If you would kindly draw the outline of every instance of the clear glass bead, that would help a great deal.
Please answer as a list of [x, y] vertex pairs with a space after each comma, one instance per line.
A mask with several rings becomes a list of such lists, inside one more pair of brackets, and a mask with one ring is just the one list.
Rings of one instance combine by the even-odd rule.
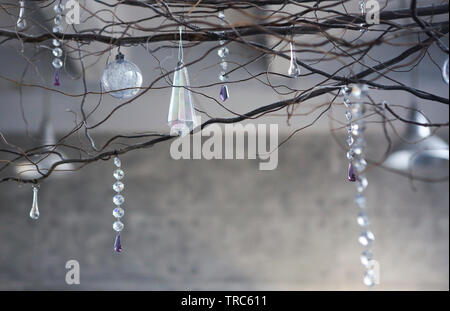
[[120, 218], [124, 216], [125, 212], [123, 208], [119, 207], [118, 207], [114, 209], [112, 213], [113, 217], [118, 218]]
[[121, 160], [117, 157], [115, 157], [114, 160], [114, 165], [119, 168], [121, 167]]
[[355, 136], [359, 136], [363, 134], [366, 128], [365, 124], [365, 120], [360, 120], [352, 124], [352, 134]]
[[124, 174], [123, 170], [119, 169], [118, 169], [114, 171], [113, 174], [114, 178], [118, 180], [119, 180], [123, 179], [124, 175]]
[[64, 6], [60, 3], [58, 4], [56, 4], [53, 8], [55, 13], [58, 14], [62, 14], [64, 10]]
[[366, 108], [365, 109], [365, 104], [360, 102], [356, 102], [358, 103], [354, 103], [351, 107], [351, 111], [352, 115], [356, 118], [360, 118], [361, 117], [365, 114]]
[[346, 130], [348, 134], [351, 134], [352, 132], [352, 124], [348, 124], [347, 126], [346, 124]]
[[229, 49], [226, 47], [221, 47], [218, 51], [218, 53], [217, 51], [219, 57], [223, 58], [229, 55]]
[[353, 163], [355, 170], [359, 173], [363, 171], [364, 171], [367, 166], [367, 163], [365, 159], [363, 158], [357, 158]]
[[227, 70], [228, 66], [228, 62], [226, 61], [221, 61], [220, 66], [223, 70]]
[[350, 121], [352, 118], [352, 114], [348, 109], [345, 113], [345, 116], [348, 121]]
[[218, 17], [223, 20], [225, 18], [225, 14], [224, 11], [219, 11], [218, 13]]
[[359, 85], [354, 85], [352, 88], [352, 94], [355, 98], [360, 99], [366, 97], [368, 93], [368, 87], [367, 85], [363, 85], [357, 84]]
[[343, 86], [341, 89], [341, 93], [343, 96], [347, 96], [350, 95], [350, 88], [347, 86]]
[[352, 149], [351, 149], [347, 152], [346, 156], [349, 161], [352, 161], [354, 157], [354, 153]]
[[358, 176], [356, 183], [357, 192], [361, 193], [366, 189], [368, 185], [368, 181], [366, 177], [362, 175]]
[[55, 33], [63, 33], [63, 27], [60, 25], [56, 25], [58, 26], [54, 26], [52, 30], [54, 34]]
[[346, 141], [349, 146], [350, 146], [354, 143], [354, 139], [351, 135], [347, 137]]
[[361, 227], [365, 227], [369, 225], [369, 219], [367, 213], [363, 211], [362, 211], [358, 213], [357, 222]]
[[376, 279], [375, 274], [373, 270], [367, 270], [365, 273], [363, 280], [363, 282], [366, 286], [371, 287], [373, 287], [375, 285], [375, 281]]
[[360, 155], [362, 154], [364, 150], [366, 145], [365, 140], [360, 137], [361, 138], [357, 138], [352, 147], [353, 150], [356, 155]]
[[52, 62], [53, 67], [57, 69], [61, 68], [63, 65], [63, 63], [61, 59], [57, 58], [55, 58]]
[[358, 193], [355, 197], [355, 202], [358, 207], [363, 209], [364, 208], [366, 207], [366, 199], [364, 195], [360, 193]]
[[375, 240], [374, 234], [371, 231], [367, 230], [361, 233], [358, 239], [359, 243], [363, 246], [366, 247], [370, 247]]
[[52, 42], [53, 46], [58, 47], [62, 44], [61, 43], [59, 40], [55, 39], [53, 39]]
[[348, 108], [351, 106], [351, 102], [349, 98], [348, 97], [344, 97], [343, 101], [344, 105]]
[[61, 57], [63, 53], [62, 49], [58, 47], [56, 47], [52, 49], [52, 52], [53, 56], [57, 57]]
[[225, 82], [229, 81], [229, 76], [225, 73], [227, 72], [221, 72], [219, 76], [219, 80], [223, 82]]
[[56, 15], [58, 16], [55, 16], [54, 20], [54, 24], [57, 26], [61, 25], [62, 23], [62, 19], [61, 15]]
[[113, 190], [119, 193], [120, 192], [122, 192], [124, 188], [124, 184], [120, 181], [118, 181], [114, 183], [113, 186]]
[[125, 201], [124, 197], [122, 195], [118, 194], [113, 197], [113, 203], [118, 206], [122, 205]]
[[124, 227], [124, 225], [121, 221], [117, 220], [119, 221], [115, 221], [113, 224], [113, 229], [118, 232], [122, 231]]
[[370, 266], [371, 262], [373, 259], [373, 254], [371, 250], [365, 250], [361, 253], [360, 258], [360, 260], [363, 265], [367, 267]]

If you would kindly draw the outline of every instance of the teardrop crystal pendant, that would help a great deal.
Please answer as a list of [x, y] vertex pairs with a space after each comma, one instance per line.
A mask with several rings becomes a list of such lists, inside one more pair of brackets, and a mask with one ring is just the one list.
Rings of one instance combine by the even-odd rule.
[[33, 220], [37, 220], [39, 218], [40, 212], [39, 214], [38, 201], [38, 193], [39, 187], [37, 186], [33, 186], [33, 200], [32, 207], [30, 211], [30, 216]]
[[118, 234], [115, 239], [114, 247], [114, 251], [119, 253], [122, 252], [122, 247], [120, 238], [120, 234]]
[[56, 86], [60, 86], [60, 80], [59, 76], [60, 70], [58, 69], [56, 69], [54, 75], [54, 81], [53, 85]]
[[298, 78], [300, 75], [301, 71], [299, 65], [297, 64], [297, 60], [296, 55], [294, 50], [294, 46], [292, 42], [290, 44], [290, 66], [288, 71], [288, 75], [292, 78]]
[[348, 169], [348, 181], [352, 182], [356, 182], [356, 176], [354, 170], [353, 164], [350, 161]]
[[222, 85], [220, 92], [220, 97], [223, 102], [224, 102], [229, 98], [229, 94], [228, 87], [227, 85]]
[[183, 53], [181, 27], [180, 28], [179, 58], [177, 66], [174, 73], [173, 84], [169, 109], [168, 118], [168, 124], [170, 128], [170, 133], [175, 135], [184, 136], [190, 133], [196, 126], [196, 117], [194, 108], [194, 104], [192, 100], [192, 95], [189, 89], [190, 86], [188, 72], [183, 61]]

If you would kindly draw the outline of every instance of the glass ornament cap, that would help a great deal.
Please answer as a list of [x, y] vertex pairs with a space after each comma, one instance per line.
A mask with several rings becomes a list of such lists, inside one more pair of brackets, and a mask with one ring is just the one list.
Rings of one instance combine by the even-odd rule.
[[125, 59], [123, 54], [119, 53], [114, 61], [109, 63], [104, 70], [101, 79], [102, 88], [104, 92], [108, 92], [113, 97], [120, 99], [130, 98], [138, 93], [143, 81], [142, 73], [138, 67], [133, 63]]

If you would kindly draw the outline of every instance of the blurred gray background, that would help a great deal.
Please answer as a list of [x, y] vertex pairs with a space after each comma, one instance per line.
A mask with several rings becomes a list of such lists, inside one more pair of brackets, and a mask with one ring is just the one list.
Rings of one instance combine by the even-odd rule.
[[[359, 261], [361, 248], [357, 242], [359, 228], [355, 221], [357, 210], [353, 202], [355, 187], [346, 181], [347, 168], [342, 131], [331, 132], [329, 128], [342, 126], [344, 119], [343, 108], [337, 105], [318, 122], [296, 135], [279, 150], [279, 165], [275, 171], [260, 171], [256, 160], [172, 160], [168, 143], [130, 153], [121, 157], [125, 173], [125, 229], [122, 236], [124, 252], [118, 255], [113, 252], [114, 233], [112, 229], [112, 161], [95, 163], [66, 176], [51, 178], [41, 184], [39, 201], [41, 218], [35, 222], [28, 217], [32, 196], [31, 186], [8, 183], [0, 184], [0, 289], [123, 290], [365, 290], [362, 280], [364, 271]], [[413, 181], [379, 168], [371, 168], [368, 173], [368, 211], [376, 238], [374, 253], [381, 266], [381, 284], [375, 289], [396, 290], [449, 290], [449, 182], [431, 183]], [[0, 79], [0, 132], [12, 143], [25, 148], [36, 143], [45, 105], [50, 109], [50, 120], [59, 138], [74, 126], [74, 114], [80, 115], [80, 99], [48, 92], [40, 88], [19, 88], [16, 84]], [[99, 145], [115, 134], [132, 134], [151, 131], [167, 132], [166, 120], [170, 94], [169, 80], [158, 84], [166, 88], [151, 91], [120, 111], [91, 133]], [[24, 81], [51, 87], [52, 79], [50, 50], [32, 45], [10, 44], [0, 45], [0, 76], [18, 80], [26, 66], [25, 57], [36, 55], [36, 66], [29, 69]], [[286, 98], [253, 80], [248, 82], [230, 85], [231, 98], [226, 103], [227, 108], [240, 113]], [[411, 73], [392, 73], [393, 77], [409, 85], [416, 76], [416, 87], [448, 97], [448, 87], [440, 79], [440, 69], [428, 57]], [[127, 58], [137, 64], [144, 74], [144, 85], [148, 85], [160, 74], [158, 64], [148, 51], [161, 44], [121, 49]], [[200, 63], [189, 68], [192, 84], [198, 86], [218, 80], [218, 57], [212, 53]], [[280, 116], [263, 118], [257, 122], [280, 124], [280, 142], [297, 128], [307, 125], [320, 113], [320, 109], [308, 115], [292, 119], [290, 125]], [[386, 145], [380, 125], [368, 124], [368, 154], [371, 159], [380, 160]], [[80, 81], [73, 79], [79, 72], [79, 63], [72, 61], [63, 75], [60, 89], [71, 94], [79, 94], [82, 90]], [[417, 104], [433, 122], [448, 122], [448, 105], [418, 100]], [[370, 95], [377, 101], [385, 100], [394, 105], [411, 106], [414, 100], [404, 92], [373, 91]], [[288, 62], [278, 59], [264, 59], [246, 68], [254, 74], [268, 70], [286, 73]], [[71, 259], [79, 260], [81, 267], [81, 285], [68, 287], [65, 282], [65, 263]], [[106, 62], [105, 56], [97, 63], [89, 59], [88, 89], [99, 92], [99, 76]], [[197, 107], [213, 116], [230, 117], [228, 112], [203, 96], [194, 95]], [[170, 43], [156, 54], [165, 70], [172, 70], [176, 62], [176, 43]], [[101, 106], [90, 118], [92, 125], [122, 102], [105, 95]], [[255, 51], [232, 44], [230, 60], [241, 64], [255, 55]], [[372, 58], [383, 59], [402, 53], [404, 46], [382, 46], [374, 50]], [[282, 82], [305, 90], [322, 79], [310, 76]], [[297, 113], [305, 113], [333, 98], [329, 94], [302, 104]], [[186, 60], [197, 57], [213, 46], [208, 43], [185, 51]], [[16, 22], [1, 11], [0, 22], [3, 28]], [[441, 64], [445, 57], [439, 50], [429, 49], [436, 63]], [[98, 102], [98, 96], [87, 96], [86, 109], [92, 109]], [[131, 18], [146, 14], [129, 8], [121, 14]], [[243, 70], [234, 73], [231, 80], [248, 78], [248, 73]], [[205, 94], [217, 98], [218, 86], [202, 90]], [[267, 37], [257, 37], [258, 42], [269, 45], [273, 43]], [[448, 127], [437, 133], [448, 142]], [[390, 1], [394, 6], [405, 7], [406, 1]], [[393, 124], [400, 134], [404, 129], [399, 121]], [[93, 44], [85, 48], [94, 51], [104, 46]], [[313, 56], [307, 53], [298, 53], [302, 61]], [[316, 64], [321, 69], [332, 70], [329, 64]], [[37, 12], [34, 18], [44, 20], [45, 13]], [[307, 41], [313, 36], [303, 36], [298, 41]], [[358, 4], [356, 0], [352, 11], [357, 12]], [[90, 0], [93, 10], [99, 5]], [[448, 172], [448, 164], [441, 171]]]

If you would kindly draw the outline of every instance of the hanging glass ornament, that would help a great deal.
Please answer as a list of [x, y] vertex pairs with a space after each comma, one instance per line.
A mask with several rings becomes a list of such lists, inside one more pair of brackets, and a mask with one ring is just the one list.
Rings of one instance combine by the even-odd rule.
[[27, 27], [27, 22], [25, 18], [25, 2], [24, 0], [20, 0], [19, 3], [19, 12], [18, 19], [16, 25], [17, 29], [21, 31], [25, 30]]
[[301, 72], [301, 70], [297, 62], [296, 54], [294, 49], [294, 45], [292, 41], [290, 43], [290, 66], [288, 70], [288, 75], [292, 78], [297, 78], [300, 76]]
[[[219, 80], [222, 82], [226, 82], [230, 79], [227, 73], [228, 64], [225, 57], [229, 55], [229, 50], [228, 48], [224, 46], [225, 42], [224, 40], [220, 40], [220, 47], [218, 51], [218, 56], [221, 58], [220, 63], [221, 71], [219, 75]], [[223, 84], [220, 89], [219, 95], [221, 100], [224, 102], [229, 98], [229, 90], [227, 85]], [[225, 26], [225, 16], [224, 11], [219, 11], [218, 16], [221, 21], [222, 26]], [[221, 33], [224, 34], [224, 32]]]
[[30, 216], [33, 220], [37, 220], [38, 219], [40, 215], [38, 205], [38, 193], [39, 187], [38, 185], [34, 185], [33, 188], [33, 198], [32, 207], [29, 214]]
[[449, 84], [449, 58], [447, 58], [442, 68], [442, 76], [445, 83]]
[[[366, 18], [365, 17], [367, 13], [366, 6], [366, 1], [364, 0], [360, 0], [359, 2], [359, 6], [362, 18]], [[363, 27], [366, 25], [363, 23], [361, 23], [360, 26], [360, 32], [363, 33], [367, 31], [367, 29]]]
[[113, 203], [117, 206], [113, 209], [112, 216], [116, 219], [113, 224], [113, 228], [117, 233], [114, 244], [114, 252], [121, 252], [122, 248], [120, 236], [120, 232], [124, 229], [124, 225], [121, 220], [125, 213], [124, 209], [121, 207], [125, 200], [121, 193], [124, 188], [124, 184], [119, 180], [122, 180], [124, 176], [124, 172], [121, 168], [121, 162], [117, 155], [114, 159], [114, 164], [116, 168], [113, 173], [113, 175], [116, 181], [113, 185], [113, 189], [116, 193], [113, 198]]
[[103, 91], [108, 92], [113, 97], [121, 99], [130, 98], [138, 93], [143, 81], [142, 74], [139, 68], [132, 62], [125, 60], [124, 55], [119, 52], [113, 62], [109, 63], [103, 72], [101, 80]]
[[[62, 45], [58, 39], [53, 39], [52, 43], [54, 47], [52, 50], [52, 54], [54, 58], [52, 62], [52, 66], [54, 67], [54, 79], [53, 86], [60, 86], [60, 70], [64, 64], [61, 58], [62, 58], [63, 54], [63, 50], [58, 46]], [[64, 30], [62, 24], [62, 15], [64, 7], [61, 3], [61, 0], [59, 0], [57, 4], [54, 7], [55, 16], [53, 20], [54, 24], [53, 33], [63, 33]]]
[[179, 48], [178, 63], [174, 73], [173, 84], [169, 109], [168, 118], [168, 124], [170, 128], [170, 133], [175, 135], [184, 136], [190, 133], [196, 126], [196, 116], [191, 92], [189, 89], [190, 86], [188, 72], [183, 60], [182, 31], [180, 26], [179, 31], [180, 42], [179, 40]]

